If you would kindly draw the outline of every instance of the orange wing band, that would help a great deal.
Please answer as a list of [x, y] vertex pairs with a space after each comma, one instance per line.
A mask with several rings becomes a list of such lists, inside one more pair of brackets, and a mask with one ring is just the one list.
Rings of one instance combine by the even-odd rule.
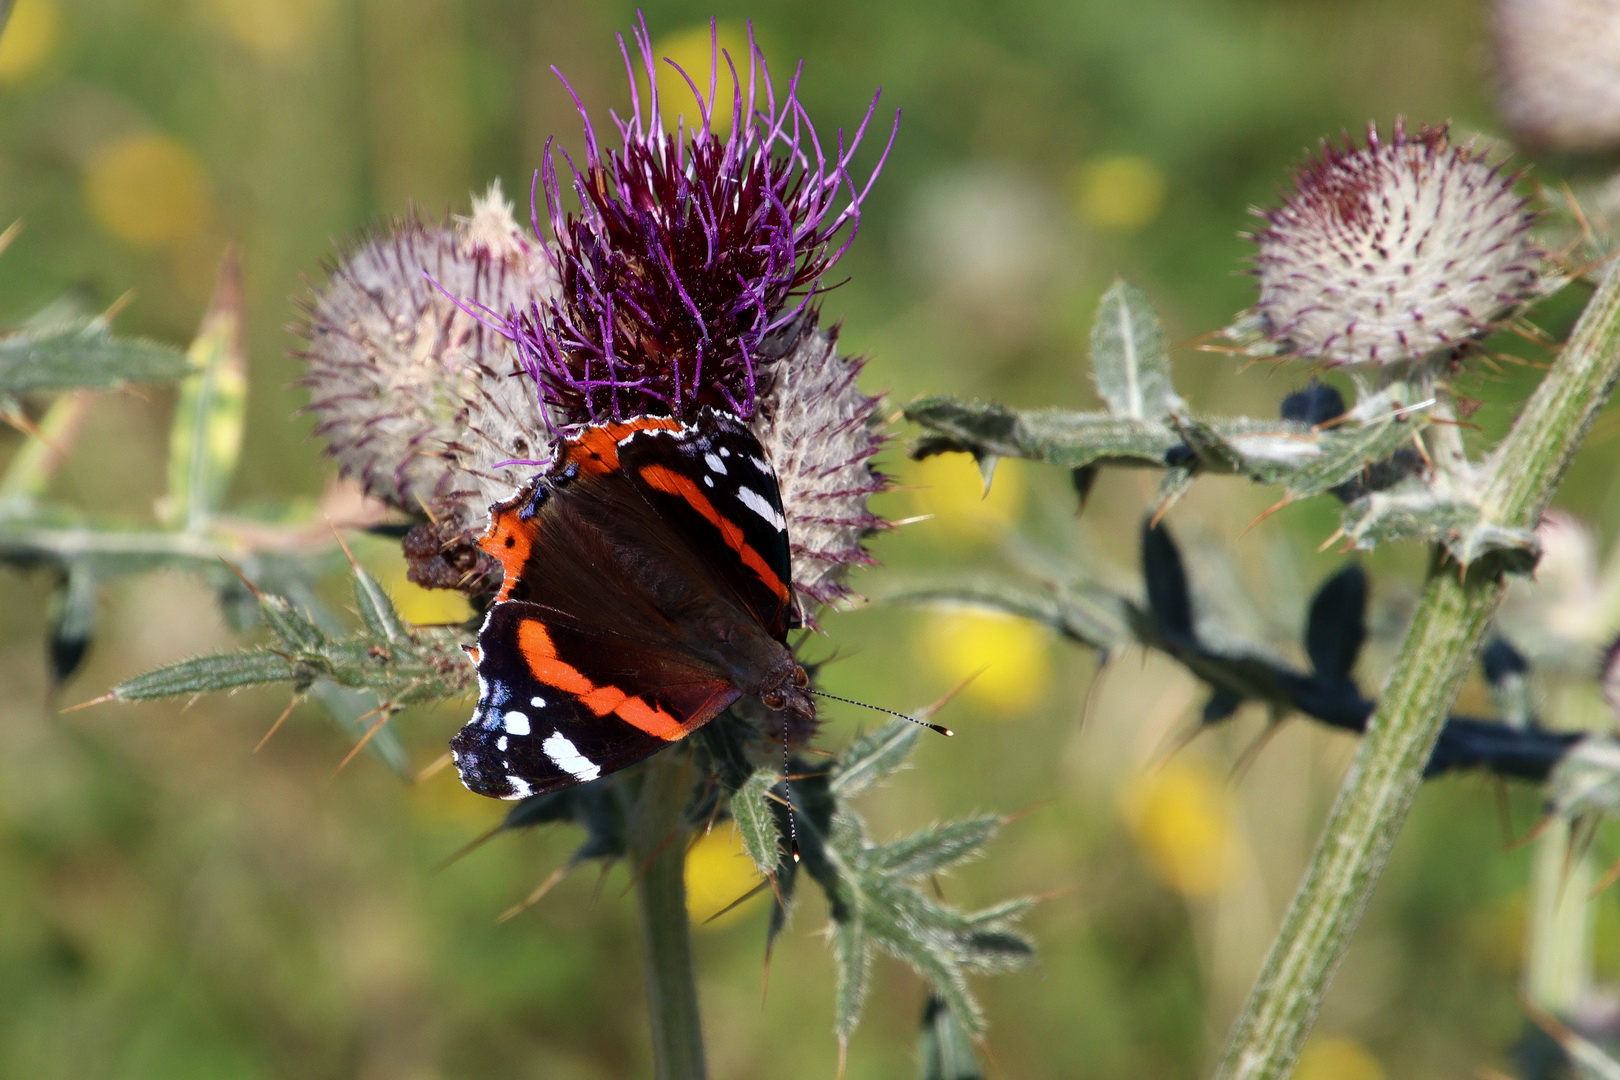
[[692, 728], [638, 696], [631, 696], [611, 685], [597, 686], [584, 674], [558, 657], [554, 643], [545, 627], [537, 620], [527, 619], [520, 623], [518, 631], [519, 647], [535, 679], [579, 699], [598, 716], [614, 715], [649, 734], [667, 741], [677, 740], [689, 733]]
[[787, 587], [761, 555], [746, 541], [740, 528], [721, 516], [698, 487], [689, 479], [663, 466], [649, 465], [641, 470], [641, 476], [650, 486], [683, 499], [719, 530], [724, 541], [780, 600], [786, 604], [790, 595]]

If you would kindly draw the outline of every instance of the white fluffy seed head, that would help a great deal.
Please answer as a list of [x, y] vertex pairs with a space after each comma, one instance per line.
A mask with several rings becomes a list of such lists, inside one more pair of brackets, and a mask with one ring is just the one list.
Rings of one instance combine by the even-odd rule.
[[1525, 143], [1571, 151], [1600, 151], [1620, 146], [1620, 0], [1495, 0], [1493, 16], [1499, 100], [1503, 116]]
[[497, 184], [473, 204], [472, 214], [443, 226], [426, 226], [412, 220], [364, 242], [342, 259], [308, 306], [305, 384], [317, 428], [343, 472], [359, 477], [369, 493], [401, 509], [433, 519], [444, 541], [479, 532], [489, 504], [506, 497], [532, 469], [496, 464], [507, 459], [545, 456], [551, 435], [532, 382], [519, 369], [509, 342], [444, 295], [500, 313], [556, 291], [547, 256], [514, 220]]
[[886, 523], [867, 508], [867, 499], [887, 486], [888, 480], [871, 463], [884, 441], [874, 418], [880, 399], [863, 394], [856, 383], [864, 362], [841, 355], [836, 348], [836, 332], [817, 329], [808, 317], [786, 354], [763, 369], [767, 379], [758, 398], [751, 426], [775, 472], [792, 547], [794, 585], [807, 620], [817, 607], [852, 595], [844, 580], [851, 567], [872, 562], [861, 541]]
[[1255, 310], [1265, 333], [1279, 351], [1335, 365], [1382, 366], [1425, 359], [1482, 336], [1508, 314], [1538, 293], [1543, 255], [1529, 233], [1535, 215], [1508, 176], [1469, 146], [1452, 146], [1445, 128], [1424, 128], [1409, 135], [1399, 121], [1387, 142], [1370, 126], [1365, 147], [1329, 147], [1295, 176], [1294, 189], [1281, 208], [1258, 212], [1267, 226], [1253, 237], [1260, 248], [1254, 262], [1261, 293]]

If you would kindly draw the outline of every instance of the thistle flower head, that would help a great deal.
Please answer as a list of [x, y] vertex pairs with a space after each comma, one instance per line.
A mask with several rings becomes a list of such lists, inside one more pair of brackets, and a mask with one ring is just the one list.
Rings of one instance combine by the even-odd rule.
[[[519, 369], [508, 341], [465, 311], [432, 282], [484, 307], [499, 308], [549, 295], [556, 289], [550, 266], [538, 245], [519, 229], [497, 186], [474, 204], [472, 215], [442, 226], [429, 226], [412, 219], [359, 244], [333, 267], [329, 280], [309, 301], [301, 334], [307, 341], [305, 379], [316, 429], [343, 473], [357, 476], [369, 494], [410, 513], [432, 519], [453, 564], [476, 558], [468, 543], [457, 556], [450, 549], [479, 530], [488, 505], [504, 497], [525, 478], [523, 468], [500, 463], [544, 450], [551, 423]], [[469, 568], [444, 566], [452, 581]], [[449, 583], [428, 573], [421, 580]]]
[[[848, 166], [876, 110], [876, 96], [853, 136], [825, 147], [797, 97], [798, 71], [780, 97], [752, 36], [744, 76], [711, 29], [711, 70], [706, 93], [682, 70], [699, 103], [699, 119], [667, 132], [658, 97], [658, 67], [644, 21], [633, 34], [647, 91], [643, 97], [629, 49], [619, 39], [633, 93], [630, 116], [614, 119], [621, 146], [604, 148], [582, 105], [586, 146], [582, 169], [563, 155], [580, 209], [565, 212], [556, 152], [549, 146], [537, 180], [550, 222], [560, 290], [496, 312], [545, 401], [570, 422], [592, 422], [649, 412], [684, 417], [706, 404], [749, 418], [760, 387], [760, 366], [781, 353], [772, 343], [799, 320], [858, 230], [862, 202], [882, 163], [858, 186]], [[721, 101], [717, 88], [720, 63], [731, 71], [732, 100]], [[715, 120], [718, 109], [729, 109], [731, 122], [724, 136]]]
[[1445, 127], [1426, 127], [1409, 134], [1399, 120], [1387, 141], [1370, 125], [1365, 148], [1346, 140], [1342, 149], [1323, 144], [1321, 154], [1296, 175], [1292, 192], [1280, 208], [1258, 212], [1267, 226], [1253, 237], [1260, 248], [1254, 262], [1261, 293], [1255, 309], [1264, 332], [1277, 349], [1336, 365], [1384, 366], [1423, 359], [1480, 337], [1519, 306], [1539, 294], [1542, 254], [1528, 233], [1536, 215], [1514, 190], [1514, 179], [1468, 145], [1452, 146]]

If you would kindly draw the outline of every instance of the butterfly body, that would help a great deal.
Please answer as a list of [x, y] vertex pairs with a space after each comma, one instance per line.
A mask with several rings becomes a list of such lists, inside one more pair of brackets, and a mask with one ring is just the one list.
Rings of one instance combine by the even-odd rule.
[[753, 434], [736, 417], [706, 408], [689, 424], [662, 417], [641, 417], [591, 427], [564, 443], [558, 463], [491, 511], [491, 524], [479, 544], [503, 566], [504, 582], [479, 634], [476, 658], [481, 693], [473, 718], [451, 742], [462, 780], [474, 792], [511, 800], [583, 783], [642, 759], [706, 723], [742, 696], [755, 697], [804, 726], [815, 717], [804, 673], [784, 641], [797, 622], [792, 596], [788, 539], [774, 474]]

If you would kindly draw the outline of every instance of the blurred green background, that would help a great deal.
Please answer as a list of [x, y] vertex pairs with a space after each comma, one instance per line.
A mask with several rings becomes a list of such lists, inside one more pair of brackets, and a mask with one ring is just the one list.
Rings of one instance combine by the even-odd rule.
[[[134, 672], [235, 641], [203, 585], [168, 574], [108, 584], [89, 663], [59, 692], [48, 686], [43, 644], [49, 579], [2, 571], [0, 593], [0, 1078], [598, 1078], [648, 1075], [638, 946], [624, 869], [581, 871], [517, 919], [496, 922], [572, 850], [568, 830], [503, 837], [439, 873], [434, 865], [502, 812], [446, 775], [410, 789], [365, 757], [333, 779], [347, 744], [306, 709], [256, 756], [251, 750], [286, 700], [271, 693], [57, 715]], [[1083, 366], [1091, 308], [1116, 273], [1147, 288], [1178, 341], [1218, 328], [1251, 299], [1240, 232], [1319, 136], [1398, 116], [1493, 134], [1485, 11], [1461, 0], [1188, 0], [697, 4], [652, 0], [642, 5], [661, 50], [688, 56], [712, 13], [731, 36], [750, 18], [779, 73], [805, 58], [801, 95], [824, 132], [857, 121], [875, 86], [905, 120], [845, 267], [854, 280], [824, 300], [850, 351], [869, 355], [868, 389], [997, 397], [1018, 406], [1094, 404]], [[494, 178], [523, 194], [549, 134], [577, 149], [578, 120], [550, 65], [560, 66], [599, 121], [628, 100], [613, 34], [632, 25], [632, 4], [502, 0], [21, 0], [0, 44], [0, 221], [25, 225], [0, 262], [0, 318], [13, 323], [66, 291], [99, 308], [134, 290], [118, 329], [184, 343], [194, 331], [227, 242], [244, 252], [252, 386], [247, 449], [231, 500], [239, 507], [311, 507], [332, 471], [297, 412], [294, 307], [340, 240], [406, 211], [458, 212]], [[876, 606], [828, 618], [829, 689], [890, 707], [915, 708], [984, 669], [945, 716], [959, 738], [926, 742], [913, 769], [863, 803], [877, 835], [974, 810], [1032, 811], [944, 888], [963, 903], [1051, 892], [1030, 922], [1043, 955], [1036, 972], [981, 981], [998, 1076], [1195, 1077], [1220, 1044], [1302, 867], [1353, 743], [1295, 722], [1243, 773], [1231, 769], [1265, 721], [1250, 713], [1165, 760], [1202, 700], [1192, 679], [1160, 658], [1123, 655], [1099, 678], [1094, 659], [1013, 622]], [[1504, 843], [1534, 820], [1536, 793], [1514, 791], [1505, 822], [1494, 782], [1465, 776], [1428, 785], [1332, 995], [1299, 1075], [1310, 1080], [1469, 1076], [1501, 1068], [1518, 1032], [1526, 857]], [[887, 464], [907, 489], [883, 497], [888, 516], [936, 515], [874, 542], [884, 565], [855, 581], [869, 595], [965, 568], [1072, 561], [1130, 585], [1135, 530], [1157, 478], [1107, 473], [1078, 521], [1064, 475], [1007, 464], [984, 501], [965, 458], [908, 465], [895, 448]], [[715, 1077], [832, 1077], [837, 1059], [821, 900], [808, 889], [760, 1000], [764, 906], [757, 900], [698, 932], [699, 973]], [[1334, 527], [1332, 507], [1298, 506], [1239, 536], [1274, 496], [1240, 481], [1204, 480], [1170, 517], [1202, 586], [1250, 598], [1251, 636], [1287, 648], [1312, 587], [1343, 559], [1314, 550]], [[144, 520], [161, 490], [171, 390], [104, 396], [55, 496]], [[850, 1054], [850, 1080], [910, 1075], [922, 984], [897, 964], [883, 964]], [[1179, 349], [1178, 388], [1201, 410], [1267, 414], [1306, 374]], [[705, 918], [752, 884], [742, 857], [717, 833], [692, 856], [693, 913]], [[1562, 501], [1606, 530], [1616, 522], [1612, 427], [1604, 422]], [[1386, 651], [1420, 566], [1414, 551], [1372, 558]], [[1487, 430], [1501, 428], [1534, 372], [1464, 379]], [[393, 722], [425, 765], [463, 719], [452, 709], [407, 713]], [[385, 543], [363, 548], [418, 619], [439, 618], [445, 605], [408, 589]], [[1607, 899], [1598, 926], [1598, 973], [1620, 975], [1620, 919]], [[873, 718], [830, 709], [823, 743], [837, 747]], [[22, 441], [0, 429], [0, 460]]]

